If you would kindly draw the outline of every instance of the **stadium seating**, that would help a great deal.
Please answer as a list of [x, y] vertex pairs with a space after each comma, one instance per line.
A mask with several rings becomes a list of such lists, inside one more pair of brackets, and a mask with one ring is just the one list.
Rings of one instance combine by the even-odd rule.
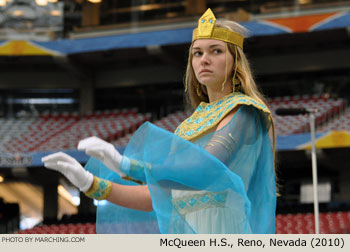
[[[189, 112], [178, 111], [178, 112], [173, 113], [161, 119], [154, 122], [155, 125], [171, 132], [174, 132], [178, 125], [187, 118], [190, 114]], [[112, 142], [114, 145], [122, 147], [127, 145], [132, 136], [132, 134], [127, 134], [127, 135]]]
[[[307, 213], [309, 214], [296, 214], [276, 215], [276, 233], [281, 234], [311, 234], [315, 232], [314, 219], [314, 214]], [[320, 229], [320, 234], [346, 234], [350, 233], [350, 212], [331, 212], [327, 213], [320, 213], [319, 217]]]
[[171, 132], [174, 132], [178, 125], [188, 117], [191, 115], [189, 114], [191, 113], [187, 112], [178, 111], [178, 112], [171, 114], [166, 117], [162, 118], [162, 119], [155, 122], [153, 123], [156, 125]]
[[47, 225], [37, 226], [31, 229], [23, 230], [22, 230], [17, 233], [22, 234], [95, 234], [96, 232], [96, 227], [95, 223], [86, 223], [82, 224], [78, 223], [80, 224], [65, 224], [51, 225]]
[[81, 119], [76, 113], [50, 114], [52, 115], [44, 114], [37, 118], [15, 119], [1, 119], [0, 124], [0, 133], [5, 136], [2, 140], [0, 152], [9, 153], [21, 153], [37, 151], [46, 151], [64, 149], [75, 149], [79, 140], [91, 136], [97, 136], [106, 140], [111, 141], [133, 132], [144, 122], [150, 119], [150, 114], [141, 114], [133, 109], [129, 110], [99, 111], [92, 114], [84, 115]]
[[[22, 153], [38, 151], [46, 151], [75, 149], [79, 140], [91, 136], [97, 136], [118, 146], [126, 146], [135, 130], [143, 123], [150, 120], [151, 115], [138, 113], [136, 109], [125, 109], [121, 110], [114, 110], [98, 111], [79, 117], [77, 113], [65, 113], [43, 114], [35, 118], [9, 119], [0, 118], [0, 136], [2, 136], [0, 148], [0, 152], [5, 153]], [[319, 131], [324, 131], [341, 129], [350, 130], [350, 109], [346, 110], [346, 101], [341, 98], [334, 99], [328, 95], [305, 95], [303, 96], [294, 96], [276, 97], [268, 100], [269, 107], [275, 119], [276, 131], [277, 135], [287, 135], [301, 133], [309, 131], [309, 123], [307, 115], [287, 116], [279, 116], [274, 113], [277, 108], [289, 108], [293, 107], [313, 109], [317, 109], [316, 118], [316, 129]], [[154, 124], [169, 131], [173, 132], [180, 123], [191, 114], [187, 112], [179, 111], [154, 122]]]
[[292, 96], [278, 97], [268, 100], [269, 107], [273, 115], [275, 120], [276, 130], [277, 135], [287, 135], [299, 133], [308, 132], [309, 130], [309, 123], [307, 115], [287, 116], [279, 116], [274, 113], [277, 108], [298, 108], [317, 109], [315, 121], [315, 127], [321, 126], [333, 118], [339, 116], [344, 110], [346, 106], [345, 100], [341, 98], [336, 99], [332, 98], [328, 95], [305, 95], [303, 96]]
[[350, 111], [348, 108], [345, 112], [338, 117], [334, 118], [327, 123], [319, 127], [318, 131], [320, 132], [324, 132], [336, 130], [340, 130], [350, 131]]

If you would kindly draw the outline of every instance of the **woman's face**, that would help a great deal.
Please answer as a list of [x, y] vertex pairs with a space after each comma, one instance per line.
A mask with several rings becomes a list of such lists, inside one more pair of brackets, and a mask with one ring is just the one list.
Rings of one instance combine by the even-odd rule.
[[230, 80], [230, 76], [232, 76], [233, 68], [233, 57], [231, 53], [226, 51], [228, 49], [223, 41], [211, 39], [199, 39], [194, 41], [192, 49], [192, 66], [196, 77], [199, 82], [200, 83], [208, 88], [213, 89], [221, 88], [221, 86], [225, 79], [225, 75], [226, 61], [227, 59], [227, 80]]

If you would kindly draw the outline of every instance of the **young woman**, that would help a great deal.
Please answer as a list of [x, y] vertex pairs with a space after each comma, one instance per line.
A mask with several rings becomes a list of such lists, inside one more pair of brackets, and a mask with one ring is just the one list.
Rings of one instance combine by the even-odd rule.
[[[275, 227], [276, 188], [274, 168], [274, 129], [272, 117], [253, 79], [248, 62], [243, 52], [243, 38], [244, 28], [234, 22], [217, 20], [209, 8], [200, 19], [194, 32], [189, 56], [185, 82], [189, 103], [195, 110], [193, 114], [181, 124], [173, 135], [149, 123], [142, 125], [131, 139], [122, 156], [111, 144], [92, 136], [79, 142], [78, 149], [83, 150], [92, 157], [84, 169], [75, 159], [63, 153], [56, 153], [43, 158], [45, 167], [59, 171], [88, 196], [97, 199], [106, 199], [112, 203], [98, 206], [97, 233], [151, 233], [155, 232], [168, 233], [274, 233]], [[141, 181], [142, 186], [132, 181]]]

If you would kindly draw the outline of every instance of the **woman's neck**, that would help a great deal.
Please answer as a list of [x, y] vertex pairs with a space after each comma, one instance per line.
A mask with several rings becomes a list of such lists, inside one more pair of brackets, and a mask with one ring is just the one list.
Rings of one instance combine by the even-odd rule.
[[232, 93], [232, 84], [231, 82], [227, 82], [224, 86], [224, 90], [222, 90], [222, 88], [221, 84], [219, 88], [212, 89], [208, 87], [207, 88], [207, 92], [209, 100], [210, 103], [221, 99], [231, 93]]

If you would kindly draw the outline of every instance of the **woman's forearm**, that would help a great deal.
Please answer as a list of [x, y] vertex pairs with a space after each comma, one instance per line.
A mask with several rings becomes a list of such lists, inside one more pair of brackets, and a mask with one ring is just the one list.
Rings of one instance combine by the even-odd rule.
[[152, 202], [149, 190], [147, 185], [134, 186], [123, 185], [112, 183], [112, 189], [107, 199], [109, 201], [120, 206], [138, 210], [145, 211], [149, 212], [153, 210]]

